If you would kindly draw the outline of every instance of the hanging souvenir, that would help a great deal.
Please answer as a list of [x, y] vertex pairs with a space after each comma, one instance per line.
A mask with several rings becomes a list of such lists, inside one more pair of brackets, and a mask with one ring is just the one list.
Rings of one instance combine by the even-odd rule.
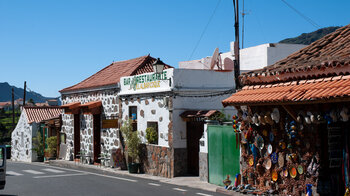
[[318, 122], [317, 117], [317, 116], [313, 114], [312, 113], [310, 117], [311, 123], [315, 123], [314, 124]]
[[265, 167], [268, 171], [272, 166], [271, 158], [270, 160], [269, 158], [265, 160]]
[[232, 120], [233, 125], [232, 126], [234, 130], [234, 132], [237, 132], [235, 133], [239, 132], [240, 128], [240, 124], [238, 120], [238, 116], [237, 115], [233, 115], [232, 117], [233, 121]]
[[287, 168], [283, 168], [282, 172], [283, 170], [283, 175], [284, 177], [288, 177], [288, 172]]
[[279, 153], [278, 156], [278, 164], [279, 168], [282, 168], [284, 165], [284, 157], [282, 153]]
[[297, 171], [295, 167], [293, 165], [291, 168], [290, 166], [289, 173], [292, 178], [295, 178], [297, 175]]
[[256, 112], [252, 118], [252, 122], [257, 126], [261, 125], [259, 124], [258, 115]]
[[248, 141], [251, 140], [252, 134], [253, 134], [253, 130], [252, 127], [249, 127], [247, 132], [245, 133], [245, 137]]
[[304, 170], [302, 165], [299, 165], [297, 168], [297, 170], [300, 175], [304, 173], [303, 172]]
[[274, 140], [274, 135], [271, 131], [269, 135], [270, 142], [273, 142]]
[[305, 113], [301, 111], [301, 112], [298, 113], [297, 118], [298, 119], [296, 119], [298, 123], [302, 123], [304, 119], [303, 119], [305, 115]]
[[312, 189], [312, 184], [306, 184], [306, 196], [313, 196]]
[[262, 132], [263, 136], [267, 137], [268, 136], [268, 132], [265, 128]]
[[341, 119], [343, 122], [347, 122], [349, 120], [348, 109], [349, 108], [343, 107], [340, 113]]
[[267, 148], [268, 155], [269, 154], [271, 154], [273, 150], [272, 145], [270, 143]]
[[262, 114], [258, 115], [258, 119], [260, 124], [265, 125], [266, 123], [265, 118], [264, 120], [264, 116], [265, 115]]
[[337, 122], [338, 119], [336, 111], [333, 109], [330, 113], [330, 117], [331, 117], [333, 122]]
[[279, 144], [280, 148], [284, 150], [286, 147], [286, 143], [282, 141], [280, 141]]
[[276, 152], [274, 152], [270, 155], [271, 159], [271, 161], [274, 165], [275, 164], [278, 162], [278, 156]]
[[256, 147], [260, 150], [262, 150], [264, 146], [264, 141], [262, 137], [263, 136], [258, 135], [256, 138], [255, 144], [256, 142]]
[[248, 162], [249, 166], [251, 166], [251, 168], [254, 164], [254, 157], [250, 156], [252, 157], [249, 157]]
[[275, 124], [274, 123], [274, 122], [271, 117], [271, 113], [269, 112], [267, 112], [264, 117], [265, 122], [271, 125]]
[[239, 174], [236, 174], [234, 186], [236, 187], [241, 184], [241, 174], [237, 173]]
[[278, 108], [274, 108], [272, 114], [271, 112], [271, 116], [272, 120], [273, 120], [277, 123], [279, 123], [280, 115]]
[[273, 181], [277, 181], [278, 177], [278, 174], [276, 170], [274, 169], [271, 174], [272, 178]]
[[330, 115], [330, 113], [326, 113], [323, 118], [325, 119], [328, 125], [332, 123], [333, 121]]

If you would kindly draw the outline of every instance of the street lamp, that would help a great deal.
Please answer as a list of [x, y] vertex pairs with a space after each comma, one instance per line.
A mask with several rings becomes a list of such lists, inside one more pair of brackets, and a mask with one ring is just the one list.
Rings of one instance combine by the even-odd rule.
[[153, 64], [153, 68], [154, 72], [158, 74], [162, 73], [165, 65], [160, 59], [161, 58], [157, 58], [157, 59]]

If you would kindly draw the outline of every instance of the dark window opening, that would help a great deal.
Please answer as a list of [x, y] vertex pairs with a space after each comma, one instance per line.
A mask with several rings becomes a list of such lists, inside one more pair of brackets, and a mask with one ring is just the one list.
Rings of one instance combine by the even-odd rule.
[[132, 121], [132, 123], [133, 131], [137, 131], [137, 106], [129, 106], [129, 117]]

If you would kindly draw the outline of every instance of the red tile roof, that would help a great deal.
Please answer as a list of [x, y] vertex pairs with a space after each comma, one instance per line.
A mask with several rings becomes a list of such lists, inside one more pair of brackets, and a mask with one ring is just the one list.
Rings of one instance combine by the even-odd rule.
[[[128, 60], [123, 61], [115, 62], [99, 71], [88, 78], [77, 84], [63, 89], [59, 92], [66, 92], [78, 90], [82, 90], [100, 87], [113, 85], [117, 85], [119, 82], [121, 77], [135, 75], [144, 73], [153, 72], [152, 64], [156, 59], [148, 55]], [[166, 65], [165, 68], [171, 68], [171, 66]]]
[[243, 85], [263, 84], [298, 80], [325, 77], [329, 77], [339, 75], [346, 75], [350, 74], [350, 24], [338, 29], [334, 32], [325, 36], [302, 49], [290, 55], [284, 59], [262, 69], [256, 70], [242, 74], [240, 78]]
[[214, 110], [187, 110], [180, 114], [180, 117], [185, 118], [194, 118], [209, 117], [213, 115], [218, 112], [220, 111]]
[[38, 107], [31, 107], [25, 106], [23, 111], [25, 111], [27, 118], [27, 120], [29, 124], [34, 122], [38, 123], [44, 120], [46, 120], [59, 117], [59, 116], [62, 112], [62, 110], [61, 108], [56, 106]]
[[263, 104], [267, 105], [270, 104], [272, 105], [280, 103], [293, 103], [298, 102], [326, 100], [341, 98], [350, 98], [350, 74], [345, 76], [338, 76], [327, 78], [323, 78], [307, 80], [304, 80], [296, 82], [291, 82], [281, 83], [277, 85], [266, 85], [254, 86], [246, 86], [240, 91], [234, 94], [230, 97], [222, 101], [223, 106], [234, 105], [246, 105]]

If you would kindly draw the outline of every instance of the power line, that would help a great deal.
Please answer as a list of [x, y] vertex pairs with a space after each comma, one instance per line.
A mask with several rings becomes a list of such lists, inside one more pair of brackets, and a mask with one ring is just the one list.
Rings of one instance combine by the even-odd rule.
[[214, 10], [207, 23], [204, 29], [201, 34], [199, 39], [196, 44], [189, 58], [187, 59], [190, 60], [191, 60], [191, 59], [199, 44], [203, 36], [206, 31], [208, 26], [216, 12], [217, 9], [221, 1], [222, 0], [219, 0]]
[[286, 5], [292, 9], [303, 18], [312, 25], [317, 28], [321, 28], [318, 24], [308, 17], [303, 14], [291, 5], [284, 0], [281, 0], [282, 2], [286, 4]]

